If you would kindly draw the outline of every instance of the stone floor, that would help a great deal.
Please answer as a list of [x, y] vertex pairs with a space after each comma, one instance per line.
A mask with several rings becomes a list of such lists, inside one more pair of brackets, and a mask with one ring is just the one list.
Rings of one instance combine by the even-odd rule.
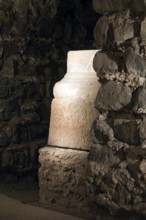
[[41, 207], [33, 206], [35, 205], [25, 204], [21, 203], [21, 201], [14, 199], [13, 199], [2, 194], [0, 194], [0, 220], [24, 220], [28, 219], [33, 220], [81, 220], [81, 218], [71, 216], [61, 213], [53, 211]]
[[77, 217], [67, 214], [55, 211], [56, 210], [50, 210], [47, 208], [43, 207], [43, 206], [39, 201], [38, 190], [38, 186], [37, 182], [32, 181], [32, 179], [25, 179], [25, 181], [21, 180], [17, 182], [15, 178], [11, 183], [11, 177], [7, 177], [4, 181], [1, 177], [0, 179], [0, 220], [24, 220], [28, 219], [33, 220], [82, 220], [82, 218]]

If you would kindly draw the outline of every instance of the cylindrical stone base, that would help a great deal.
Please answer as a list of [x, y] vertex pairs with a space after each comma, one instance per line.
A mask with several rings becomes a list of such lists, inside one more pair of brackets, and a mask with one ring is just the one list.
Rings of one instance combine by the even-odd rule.
[[52, 102], [51, 113], [52, 111], [51, 122], [51, 128], [49, 134], [49, 145], [52, 145], [62, 147], [84, 149], [90, 149], [92, 142], [90, 132], [93, 122], [93, 121], [97, 116], [97, 112], [95, 108], [94, 107], [94, 101], [90, 100], [82, 100], [78, 99], [74, 100], [66, 99], [54, 99]]

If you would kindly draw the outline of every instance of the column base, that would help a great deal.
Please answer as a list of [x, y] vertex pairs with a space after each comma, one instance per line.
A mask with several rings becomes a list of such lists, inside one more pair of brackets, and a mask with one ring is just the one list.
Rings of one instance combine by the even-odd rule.
[[62, 207], [63, 210], [68, 209], [76, 211], [84, 211], [84, 214], [88, 212], [88, 203], [86, 193], [86, 167], [87, 163], [88, 151], [60, 148], [52, 146], [48, 146], [40, 149], [40, 154], [39, 159], [41, 166], [39, 170], [39, 174], [40, 196], [41, 201], [48, 206], [53, 206], [60, 209]]

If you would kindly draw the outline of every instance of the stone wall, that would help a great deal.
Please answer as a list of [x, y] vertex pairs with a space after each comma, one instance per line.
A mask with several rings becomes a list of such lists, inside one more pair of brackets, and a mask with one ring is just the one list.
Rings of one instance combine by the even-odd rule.
[[[117, 6], [114, 1], [106, 1], [108, 4], [100, 6], [96, 0], [94, 0], [94, 6], [96, 10], [105, 13], [98, 21], [95, 28], [95, 35], [96, 45], [103, 48], [101, 52], [96, 54], [94, 60], [94, 67], [102, 85], [97, 95], [95, 104], [100, 116], [94, 122], [91, 133], [94, 143], [90, 151], [88, 159], [88, 193], [90, 201], [109, 209], [111, 213], [117, 213], [122, 211], [137, 212], [146, 216], [146, 191], [145, 187], [146, 177], [146, 104], [146, 60], [146, 37], [145, 32], [146, 28], [145, 15], [145, 1], [130, 1], [129, 9], [125, 10], [124, 3], [129, 1], [119, 1]], [[110, 3], [113, 3], [112, 8]]]
[[23, 172], [36, 171], [38, 167], [38, 148], [47, 144], [49, 121], [50, 103], [52, 99], [52, 91], [54, 83], [62, 78], [66, 71], [66, 59], [67, 51], [73, 49], [80, 49], [92, 47], [93, 41], [92, 31], [98, 16], [92, 10], [92, 4], [88, 1], [62, 1], [64, 2], [49, 0], [44, 1], [34, 0], [6, 0], [0, 2], [0, 170], [21, 173]]

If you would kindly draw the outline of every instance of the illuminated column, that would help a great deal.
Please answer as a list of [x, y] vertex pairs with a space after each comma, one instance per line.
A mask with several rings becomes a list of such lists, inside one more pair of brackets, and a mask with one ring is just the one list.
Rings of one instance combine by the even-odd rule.
[[51, 113], [50, 128], [48, 146], [40, 149], [39, 161], [41, 165], [39, 169], [39, 177], [40, 195], [41, 201], [50, 206], [63, 207], [63, 210], [70, 208], [77, 212], [82, 210], [84, 213], [89, 209], [88, 204], [88, 199], [86, 195], [86, 170], [88, 151], [92, 145], [90, 133], [93, 121], [96, 118], [97, 114], [94, 108], [94, 104], [98, 90], [99, 90], [100, 84], [94, 70], [93, 69], [92, 64], [94, 56], [97, 50], [91, 50], [87, 51], [72, 51], [68, 53], [67, 68], [67, 73], [63, 79], [54, 86], [54, 98], [52, 102]]
[[97, 93], [100, 87], [100, 84], [93, 68], [93, 60], [95, 53], [96, 55], [97, 50], [86, 50], [82, 51], [72, 51], [68, 53], [67, 70], [65, 77], [59, 82], [55, 84], [54, 91], [54, 98], [52, 102], [51, 115], [48, 144], [52, 146], [56, 146], [63, 147], [88, 150], [91, 146], [90, 130], [93, 122], [97, 115], [97, 112], [94, 107], [94, 103], [96, 98]]

